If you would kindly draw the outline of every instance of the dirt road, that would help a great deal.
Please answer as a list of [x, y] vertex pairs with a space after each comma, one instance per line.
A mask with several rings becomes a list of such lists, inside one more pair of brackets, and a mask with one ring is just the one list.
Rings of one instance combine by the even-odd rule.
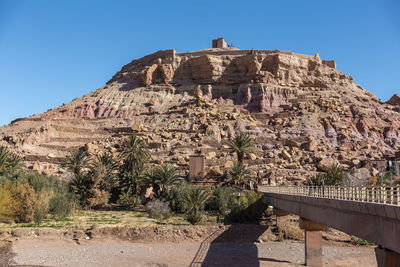
[[[12, 250], [14, 265], [68, 266], [194, 266], [296, 266], [304, 263], [304, 243], [292, 241], [257, 243], [230, 243], [186, 242], [174, 243], [170, 242], [164, 243], [138, 243], [113, 239], [95, 239], [89, 240], [83, 240], [78, 244], [72, 240], [59, 240], [21, 239], [13, 242]], [[324, 266], [356, 266], [371, 267], [376, 265], [373, 249], [368, 247], [339, 247], [325, 246], [323, 250]]]

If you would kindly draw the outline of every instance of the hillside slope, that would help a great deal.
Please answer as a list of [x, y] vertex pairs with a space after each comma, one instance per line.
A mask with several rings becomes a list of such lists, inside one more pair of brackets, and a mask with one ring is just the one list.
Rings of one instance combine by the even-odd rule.
[[400, 106], [395, 100], [383, 103], [372, 94], [359, 86], [349, 77], [337, 70], [334, 61], [320, 59], [319, 55], [311, 56], [276, 50], [243, 50], [218, 48], [178, 54], [173, 50], [160, 51], [133, 61], [125, 66], [102, 88], [44, 113], [21, 119], [0, 128], [0, 145], [7, 145], [26, 159], [28, 167], [36, 171], [68, 177], [66, 171], [57, 165], [71, 151], [83, 146], [91, 152], [102, 151], [117, 152], [125, 137], [134, 132], [143, 137], [149, 144], [152, 150], [152, 163], [169, 162], [179, 167], [183, 173], [187, 171], [189, 155], [201, 153], [209, 159], [207, 165], [214, 168], [213, 172], [223, 171], [223, 166], [230, 166], [234, 157], [229, 155], [225, 141], [239, 132], [247, 132], [255, 138], [259, 151], [256, 157], [246, 161], [254, 171], [263, 170], [263, 174], [273, 173], [273, 182], [298, 183], [308, 175], [323, 167], [319, 164], [322, 159], [338, 160], [346, 167], [351, 168], [357, 160], [379, 158], [400, 149]]

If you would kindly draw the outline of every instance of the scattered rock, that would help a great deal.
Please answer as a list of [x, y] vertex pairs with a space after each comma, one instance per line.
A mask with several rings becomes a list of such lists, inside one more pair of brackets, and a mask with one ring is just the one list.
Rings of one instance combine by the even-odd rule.
[[331, 167], [331, 166], [335, 164], [335, 163], [338, 164], [338, 161], [331, 158], [323, 158], [318, 164], [317, 166], [319, 171], [323, 171], [324, 172], [328, 171]]

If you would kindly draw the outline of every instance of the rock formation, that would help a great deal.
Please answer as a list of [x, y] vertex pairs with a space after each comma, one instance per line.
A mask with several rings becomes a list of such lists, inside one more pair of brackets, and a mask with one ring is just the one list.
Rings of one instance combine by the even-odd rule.
[[118, 151], [124, 137], [134, 132], [143, 137], [151, 146], [153, 158], [152, 163], [169, 162], [179, 166], [184, 173], [188, 168], [188, 158], [190, 154], [203, 153], [209, 160], [207, 165], [211, 168], [223, 168], [234, 157], [229, 155], [225, 141], [240, 131], [248, 132], [255, 138], [259, 151], [255, 157], [246, 161], [253, 170], [273, 174], [275, 183], [287, 182], [297, 183], [316, 170], [320, 161], [338, 161], [350, 168], [354, 159], [379, 158], [400, 148], [400, 115], [398, 96], [384, 104], [372, 94], [359, 86], [349, 77], [337, 70], [333, 60], [321, 60], [319, 55], [311, 56], [276, 50], [239, 50], [231, 48], [214, 48], [185, 53], [177, 53], [173, 50], [165, 50], [137, 59], [126, 65], [102, 88], [44, 113], [21, 119], [0, 128], [0, 144], [10, 146], [27, 160], [28, 166], [36, 171], [66, 176], [66, 171], [56, 166], [71, 150], [88, 144], [92, 151]]

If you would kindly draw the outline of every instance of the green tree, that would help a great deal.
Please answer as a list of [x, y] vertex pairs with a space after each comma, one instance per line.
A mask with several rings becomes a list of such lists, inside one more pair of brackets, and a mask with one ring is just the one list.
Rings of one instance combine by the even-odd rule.
[[168, 193], [170, 187], [175, 185], [179, 183], [181, 179], [179, 178], [177, 170], [173, 166], [169, 164], [165, 164], [158, 167], [148, 169], [145, 174], [147, 184], [153, 186], [153, 191], [156, 197], [166, 197]]
[[321, 173], [319, 173], [314, 176], [308, 177], [303, 183], [304, 185], [311, 186], [320, 186], [324, 185], [326, 177], [326, 175]]
[[23, 163], [22, 159], [18, 156], [8, 150], [8, 148], [4, 146], [0, 146], [0, 174], [14, 170], [18, 170], [22, 169]]
[[203, 217], [203, 213], [205, 205], [210, 198], [211, 196], [210, 192], [207, 190], [199, 187], [195, 187], [191, 189], [185, 197], [186, 205], [187, 206], [186, 219], [192, 224], [197, 224], [201, 221]]
[[147, 184], [146, 175], [145, 177], [146, 174], [143, 169], [144, 168], [141, 168], [130, 171], [126, 171], [120, 176], [119, 187], [120, 191], [129, 195], [139, 195], [144, 186]]
[[90, 199], [93, 195], [92, 189], [93, 185], [93, 180], [86, 174], [77, 174], [79, 175], [74, 176], [72, 180], [69, 185], [70, 187], [70, 191], [73, 192], [78, 199], [80, 203], [81, 206], [85, 208], [89, 208], [90, 206]]
[[235, 185], [240, 186], [248, 185], [251, 182], [249, 181], [254, 181], [254, 179], [251, 175], [249, 170], [240, 162], [236, 162], [233, 167], [229, 172], [229, 180], [231, 180]]
[[236, 136], [232, 139], [228, 141], [228, 145], [231, 153], [236, 153], [238, 161], [242, 163], [245, 157], [245, 156], [249, 156], [254, 154], [256, 151], [254, 140], [247, 134], [245, 133], [240, 133], [240, 134]]
[[340, 164], [334, 163], [331, 167], [325, 174], [325, 178], [324, 183], [326, 185], [343, 185], [347, 183], [349, 179], [347, 175], [344, 171]]
[[125, 142], [123, 150], [120, 154], [120, 158], [124, 161], [124, 167], [125, 171], [130, 171], [134, 170], [138, 168], [142, 168], [145, 163], [150, 159], [150, 153], [146, 142], [141, 139], [134, 134], [132, 134], [129, 139]]
[[346, 184], [349, 180], [348, 176], [344, 171], [342, 167], [338, 164], [336, 163], [332, 165], [328, 171], [324, 173], [320, 173], [312, 177], [307, 178], [307, 179], [303, 184], [311, 186], [321, 186], [325, 185], [329, 186], [338, 185], [342, 185]]
[[66, 167], [71, 171], [72, 171], [75, 176], [79, 176], [82, 175], [84, 170], [89, 167], [89, 156], [87, 152], [81, 149], [79, 149], [74, 151], [68, 156], [63, 164]]
[[116, 187], [118, 184], [118, 180], [116, 176], [116, 172], [118, 167], [113, 157], [110, 153], [105, 152], [96, 156], [90, 165], [90, 175], [94, 181], [94, 185], [98, 185], [99, 189], [104, 190], [110, 192], [112, 188]]

